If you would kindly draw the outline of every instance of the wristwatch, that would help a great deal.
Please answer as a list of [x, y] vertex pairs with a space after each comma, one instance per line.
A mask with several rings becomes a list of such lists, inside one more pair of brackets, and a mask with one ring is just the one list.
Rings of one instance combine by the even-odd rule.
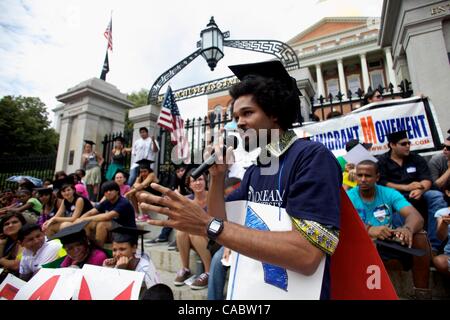
[[220, 234], [223, 230], [224, 226], [224, 221], [221, 219], [216, 218], [212, 219], [208, 225], [207, 230], [207, 234], [209, 239], [215, 241]]

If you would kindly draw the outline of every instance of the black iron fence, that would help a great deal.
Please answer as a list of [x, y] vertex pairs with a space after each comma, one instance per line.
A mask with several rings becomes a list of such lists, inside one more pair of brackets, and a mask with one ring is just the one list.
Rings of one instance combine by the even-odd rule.
[[[185, 135], [189, 145], [189, 153], [185, 162], [190, 163], [201, 163], [203, 158], [203, 154], [206, 144], [209, 140], [214, 138], [215, 132], [217, 132], [232, 120], [228, 113], [223, 114], [211, 113], [207, 116], [185, 120]], [[158, 176], [162, 184], [168, 183], [172, 174], [174, 173], [174, 166], [172, 160], [172, 151], [174, 147], [170, 138], [170, 132], [161, 129], [159, 137], [160, 138], [159, 142], [161, 149], [159, 156]]]
[[8, 182], [7, 179], [12, 176], [29, 176], [44, 180], [47, 178], [53, 179], [56, 162], [56, 154], [51, 155], [36, 156], [20, 157], [0, 157], [0, 190], [4, 190], [6, 188], [16, 189], [18, 186], [17, 182]]
[[[330, 112], [337, 111], [344, 114], [352, 111], [363, 104], [365, 93], [360, 87], [357, 91], [353, 92], [349, 89], [345, 97], [340, 91], [334, 97], [331, 93], [326, 97], [320, 96], [319, 98], [311, 97], [312, 113], [311, 118], [314, 115], [318, 116], [321, 120], [326, 120], [327, 116]], [[413, 94], [411, 87], [411, 83], [406, 78], [398, 86], [399, 90], [395, 90], [395, 89], [391, 82], [387, 87], [383, 87], [380, 85], [377, 89], [368, 88], [368, 92], [378, 89], [385, 99], [408, 98]]]
[[[125, 140], [124, 147], [127, 148], [131, 148], [132, 144], [133, 132], [125, 130], [124, 132], [120, 132], [112, 133], [105, 135], [102, 142], [103, 148], [103, 154], [102, 154], [104, 161], [102, 165], [102, 179], [105, 180], [105, 175], [108, 167], [112, 160], [112, 150], [114, 146], [114, 141], [117, 137], [121, 137]], [[130, 163], [131, 159], [131, 154], [127, 152], [125, 159], [125, 165], [124, 170], [129, 172]]]

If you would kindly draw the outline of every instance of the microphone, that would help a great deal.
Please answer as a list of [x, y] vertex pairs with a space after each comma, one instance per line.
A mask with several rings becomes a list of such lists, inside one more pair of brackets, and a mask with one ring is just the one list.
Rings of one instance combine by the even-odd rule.
[[[191, 173], [191, 177], [196, 180], [198, 178], [213, 165], [215, 164], [217, 156], [216, 155], [213, 149], [213, 152], [210, 157], [209, 157], [196, 169]], [[228, 135], [226, 139], [225, 145], [223, 149], [223, 153], [225, 154], [227, 147], [233, 146], [233, 150], [237, 148], [239, 142], [238, 138], [234, 135]]]

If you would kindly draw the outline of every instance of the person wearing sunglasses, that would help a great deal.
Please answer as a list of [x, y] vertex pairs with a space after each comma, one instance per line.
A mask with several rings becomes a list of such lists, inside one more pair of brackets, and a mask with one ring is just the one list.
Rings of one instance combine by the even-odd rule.
[[420, 212], [425, 222], [424, 229], [428, 232], [428, 236], [432, 246], [433, 251], [438, 252], [443, 242], [437, 237], [436, 230], [436, 219], [434, 218], [436, 211], [446, 206], [443, 193], [437, 190], [431, 190], [432, 184], [431, 175], [426, 160], [418, 154], [412, 153], [410, 149], [411, 143], [408, 137], [408, 131], [404, 130], [391, 133], [387, 135], [389, 151], [379, 156], [380, 184], [397, 190]]
[[431, 173], [431, 177], [434, 184], [438, 189], [443, 190], [447, 182], [450, 181], [450, 128], [448, 131], [449, 135], [442, 146], [442, 153], [437, 154], [433, 156], [429, 162], [429, 168]]
[[383, 95], [382, 94], [379, 89], [375, 89], [375, 90], [372, 91], [372, 90], [367, 93], [364, 97], [363, 101], [363, 105], [366, 105], [371, 103], [383, 101], [384, 99]]

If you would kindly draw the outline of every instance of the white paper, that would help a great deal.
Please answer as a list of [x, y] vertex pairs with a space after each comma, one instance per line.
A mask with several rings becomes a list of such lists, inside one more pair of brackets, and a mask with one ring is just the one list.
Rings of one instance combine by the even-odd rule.
[[369, 151], [366, 149], [360, 144], [359, 144], [354, 147], [345, 155], [342, 157], [348, 162], [346, 163], [351, 163], [356, 165], [365, 160], [370, 160], [376, 163], [378, 162], [378, 159], [371, 155]]
[[[310, 276], [306, 276], [302, 274], [285, 269], [287, 276], [287, 289], [285, 290], [267, 282], [266, 281], [262, 262], [256, 260], [245, 256], [237, 252], [233, 252], [233, 254], [230, 258], [231, 263], [227, 294], [227, 299], [236, 300], [242, 300], [246, 299], [255, 300], [296, 300], [300, 299], [315, 300], [320, 298], [321, 289], [325, 263], [325, 256], [322, 260], [316, 272]], [[263, 221], [270, 231], [283, 231], [292, 230], [292, 222], [285, 210], [277, 207], [265, 205], [244, 201], [226, 202], [227, 219], [238, 224], [245, 225], [245, 221], [247, 213], [247, 204], [258, 216]]]

